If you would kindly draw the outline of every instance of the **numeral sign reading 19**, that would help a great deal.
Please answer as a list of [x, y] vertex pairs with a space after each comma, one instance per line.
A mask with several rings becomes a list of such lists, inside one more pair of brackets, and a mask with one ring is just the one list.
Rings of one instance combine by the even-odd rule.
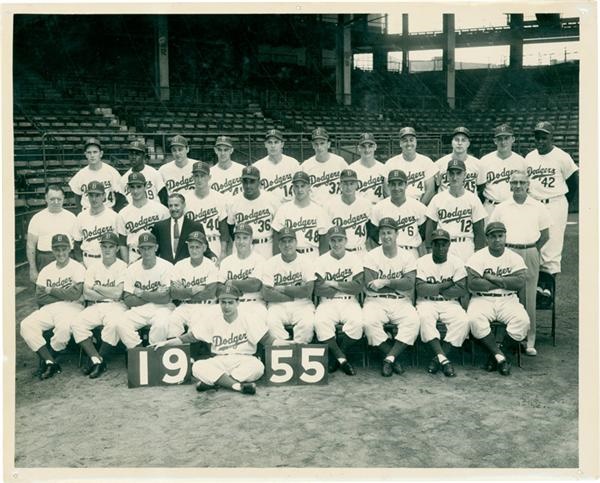
[[156, 350], [151, 347], [138, 347], [128, 350], [128, 388], [189, 383], [191, 378], [190, 350], [189, 345], [161, 347]]
[[266, 361], [265, 368], [266, 382], [270, 385], [295, 385], [318, 384], [328, 384], [328, 355], [327, 346], [323, 344], [291, 344], [287, 346], [266, 347], [265, 351]]

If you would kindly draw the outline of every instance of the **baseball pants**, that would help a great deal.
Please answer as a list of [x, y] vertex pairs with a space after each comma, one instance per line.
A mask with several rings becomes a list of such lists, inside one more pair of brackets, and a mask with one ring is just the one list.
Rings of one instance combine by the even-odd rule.
[[397, 332], [395, 339], [408, 345], [413, 345], [419, 333], [419, 326], [420, 322], [418, 313], [410, 301], [405, 299], [380, 298], [367, 296], [362, 309], [365, 333], [369, 344], [373, 346], [377, 346], [386, 341], [389, 337], [384, 328], [384, 324], [389, 322], [397, 326]]
[[475, 338], [481, 339], [491, 333], [490, 322], [497, 321], [506, 325], [506, 330], [509, 336], [516, 341], [521, 341], [525, 339], [529, 330], [530, 322], [526, 311], [519, 301], [516, 294], [511, 294], [506, 296], [500, 297], [478, 296], [474, 295], [471, 299], [467, 311], [467, 315], [469, 319], [470, 330]]
[[237, 381], [242, 382], [253, 382], [261, 378], [264, 372], [264, 365], [259, 359], [252, 355], [233, 354], [231, 355], [218, 355], [211, 358], [196, 361], [192, 366], [192, 372], [193, 376], [205, 384], [214, 385], [222, 375], [227, 374]]
[[441, 321], [448, 328], [443, 340], [455, 347], [461, 347], [463, 343], [468, 336], [469, 330], [469, 320], [466, 313], [458, 301], [454, 300], [438, 301], [421, 299], [417, 301], [416, 309], [420, 320], [420, 334], [421, 340], [425, 343], [435, 339], [440, 339], [440, 334], [437, 328], [437, 320]]
[[363, 333], [363, 324], [361, 307], [355, 297], [344, 297], [346, 298], [326, 299], [322, 299], [315, 312], [315, 330], [318, 341], [328, 340], [335, 336], [337, 323], [343, 323], [343, 332], [352, 339], [357, 340], [361, 338]]
[[549, 239], [544, 245], [541, 250], [541, 254], [540, 269], [551, 274], [560, 273], [563, 246], [568, 214], [568, 203], [565, 196], [561, 196], [550, 199], [546, 205], [553, 223], [549, 228]]
[[83, 252], [82, 254], [83, 256], [82, 257], [83, 263], [86, 268], [86, 269], [97, 260], [101, 260], [101, 255], [97, 254], [91, 254], [87, 252]]
[[169, 317], [174, 308], [173, 303], [165, 304], [148, 303], [137, 307], [130, 308], [123, 316], [118, 319], [117, 326], [117, 332], [121, 341], [129, 349], [138, 346], [142, 342], [137, 330], [147, 326], [151, 326], [149, 334], [149, 343], [153, 343], [162, 341], [168, 339]]
[[470, 238], [461, 238], [458, 240], [452, 240], [449, 249], [448, 253], [456, 257], [465, 262], [474, 254], [474, 240]]
[[44, 346], [46, 342], [43, 336], [43, 332], [53, 328], [53, 335], [50, 341], [50, 346], [57, 352], [65, 349], [71, 336], [71, 324], [83, 309], [83, 305], [79, 302], [63, 301], [59, 301], [44, 306], [30, 314], [21, 323], [20, 334], [30, 349], [35, 352]]
[[286, 302], [273, 303], [269, 305], [267, 312], [267, 325], [272, 336], [278, 339], [289, 340], [289, 334], [285, 329], [284, 325], [288, 324], [294, 326], [293, 335], [293, 340], [298, 343], [302, 343], [306, 344], [310, 343], [313, 337], [314, 327], [315, 308], [311, 300], [305, 299]]
[[168, 338], [178, 337], [184, 333], [187, 327], [189, 327], [193, 317], [200, 317], [205, 319], [210, 312], [216, 309], [216, 305], [212, 303], [186, 303], [182, 303], [171, 312], [168, 317]]
[[73, 322], [71, 328], [75, 342], [79, 344], [86, 339], [92, 337], [92, 330], [96, 327], [103, 325], [101, 335], [101, 339], [105, 342], [113, 346], [117, 345], [119, 341], [119, 336], [117, 332], [117, 321], [122, 318], [128, 309], [124, 303], [115, 301], [113, 302], [102, 302], [91, 305], [81, 311]]
[[267, 308], [263, 300], [247, 300], [247, 301], [242, 298], [239, 303], [238, 310], [240, 312], [251, 315], [253, 319], [263, 321], [261, 322], [266, 323], [268, 315], [267, 314]]

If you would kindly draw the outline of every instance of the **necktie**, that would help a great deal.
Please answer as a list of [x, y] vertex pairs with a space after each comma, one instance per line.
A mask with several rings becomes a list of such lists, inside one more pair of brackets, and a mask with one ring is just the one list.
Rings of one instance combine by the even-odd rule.
[[174, 242], [173, 251], [175, 254], [178, 246], [180, 234], [178, 224], [178, 220], [174, 218], [174, 225], [173, 234]]

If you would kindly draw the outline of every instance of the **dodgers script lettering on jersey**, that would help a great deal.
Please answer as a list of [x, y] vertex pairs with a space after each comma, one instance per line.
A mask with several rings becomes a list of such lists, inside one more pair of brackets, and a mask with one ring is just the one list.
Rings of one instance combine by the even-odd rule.
[[93, 229], [81, 228], [81, 233], [84, 240], [89, 241], [96, 240], [100, 238], [103, 234], [114, 231], [112, 226], [105, 226], [101, 227], [94, 227]]
[[192, 189], [193, 185], [193, 177], [186, 177], [182, 175], [179, 179], [167, 179], [165, 183], [166, 188], [170, 192], [176, 192], [184, 190]]
[[351, 214], [347, 218], [341, 217], [336, 217], [332, 219], [332, 225], [339, 226], [348, 229], [356, 227], [362, 225], [368, 221], [369, 217], [367, 213], [362, 213], [356, 216]]
[[[291, 183], [292, 177], [292, 173], [287, 173], [283, 175], [276, 174], [274, 178], [270, 179], [262, 178], [260, 182], [262, 188], [267, 191], [272, 191], [276, 189], [284, 189], [287, 184]], [[288, 195], [288, 193], [285, 194]]]
[[146, 217], [141, 215], [138, 220], [134, 221], [129, 221], [125, 222], [125, 229], [131, 233], [135, 233], [141, 231], [147, 231], [157, 222], [161, 220], [158, 214], [154, 214]]
[[464, 209], [460, 209], [456, 208], [453, 210], [447, 210], [443, 208], [437, 210], [437, 214], [440, 221], [446, 223], [459, 221], [463, 219], [471, 218], [472, 212], [471, 208]]
[[161, 281], [148, 281], [147, 283], [143, 283], [140, 281], [135, 281], [134, 283], [134, 287], [146, 291], [155, 291], [159, 289], [162, 285]]
[[266, 208], [264, 209], [258, 209], [260, 210], [253, 209], [248, 213], [243, 213], [241, 212], [235, 213], [235, 219], [236, 223], [246, 222], [247, 223], [255, 223], [261, 220], [271, 219], [271, 211]]
[[249, 268], [247, 269], [241, 269], [237, 272], [233, 272], [232, 270], [228, 270], [226, 273], [226, 280], [245, 280], [250, 277], [253, 273], [254, 269], [253, 268]]
[[[107, 191], [111, 190], [112, 186], [111, 181], [109, 180], [105, 180], [101, 181], [102, 184]], [[87, 192], [87, 183], [80, 185], [80, 191], [84, 194], [88, 193]]]
[[336, 273], [326, 272], [324, 279], [328, 281], [332, 281], [345, 282], [353, 275], [353, 271], [349, 268], [343, 269], [339, 268]]
[[300, 272], [296, 272], [290, 271], [286, 273], [277, 273], [273, 275], [274, 283], [279, 286], [292, 285], [300, 285], [303, 280], [303, 274]]
[[196, 221], [205, 224], [210, 219], [214, 217], [219, 215], [219, 210], [215, 207], [205, 209], [201, 208], [195, 211], [190, 211], [192, 210], [186, 212], [186, 217], [192, 220], [192, 221]]
[[106, 278], [108, 279], [100, 280], [97, 279], [93, 281], [93, 286], [112, 287], [116, 287], [117, 285], [117, 281], [113, 279], [113, 280]]
[[47, 279], [46, 282], [45, 286], [47, 287], [56, 288], [69, 288], [72, 284], [73, 286], [74, 282], [73, 278], [69, 276], [70, 277], [59, 278], [55, 280], [51, 280]]
[[486, 175], [486, 183], [497, 184], [503, 182], [509, 182], [509, 179], [512, 173], [516, 171], [516, 169], [503, 168], [500, 172], [494, 172], [488, 171]]
[[241, 178], [237, 178], [235, 179], [228, 179], [222, 183], [216, 182], [211, 183], [210, 187], [214, 190], [221, 193], [235, 195], [241, 192]]
[[317, 226], [317, 222], [316, 218], [306, 218], [300, 217], [300, 219], [296, 220], [284, 219], [284, 226], [290, 228], [297, 230], [304, 230], [310, 228], [314, 228]]
[[509, 275], [513, 272], [511, 267], [497, 267], [495, 268], [486, 268], [483, 273], [483, 275], [488, 274], [494, 275], [497, 276], [504, 276]]
[[232, 333], [227, 337], [223, 337], [219, 335], [214, 335], [212, 338], [212, 345], [215, 351], [221, 351], [229, 349], [235, 349], [240, 345], [246, 343], [248, 339], [246, 332], [237, 334]]

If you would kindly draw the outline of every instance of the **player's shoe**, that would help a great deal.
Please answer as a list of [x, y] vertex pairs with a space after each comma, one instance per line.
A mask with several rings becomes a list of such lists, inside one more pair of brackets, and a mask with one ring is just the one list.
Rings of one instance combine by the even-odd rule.
[[445, 377], [455, 377], [456, 375], [452, 364], [449, 360], [441, 365], [442, 371]]
[[537, 355], [537, 351], [536, 349], [532, 347], [529, 347], [525, 349], [525, 354], [533, 357]]
[[430, 362], [427, 369], [428, 373], [432, 374], [436, 374], [438, 371], [440, 367], [439, 366], [439, 362], [437, 356], [434, 356], [432, 360]]
[[510, 362], [506, 359], [501, 362], [498, 363], [498, 371], [501, 375], [505, 376], [509, 376], [511, 371]]
[[254, 395], [256, 392], [256, 385], [257, 384], [253, 383], [243, 382], [245, 383], [241, 383], [241, 392], [244, 394], [250, 395]]
[[383, 377], [391, 377], [393, 373], [393, 364], [390, 360], [384, 359], [382, 365], [381, 373]]
[[400, 362], [399, 362], [397, 358], [396, 358], [392, 364], [392, 369], [395, 374], [400, 375], [404, 373], [404, 369]]
[[90, 371], [89, 378], [93, 379], [97, 378], [103, 373], [107, 370], [107, 366], [105, 362], [101, 360], [101, 362], [97, 364], [93, 364], [92, 370]]
[[493, 354], [490, 354], [486, 363], [485, 367], [484, 367], [487, 372], [493, 372], [497, 370], [498, 364], [497, 360]]
[[92, 371], [94, 367], [94, 365], [92, 361], [88, 357], [88, 360], [86, 364], [82, 369], [82, 374], [86, 376], [89, 376]]
[[216, 386], [214, 385], [207, 384], [201, 381], [197, 383], [196, 387], [196, 391], [200, 392], [204, 392], [212, 389], [216, 389]]
[[53, 363], [45, 363], [45, 367], [43, 372], [39, 376], [41, 380], [43, 380], [48, 379], [52, 377], [56, 374], [61, 373], [61, 368], [59, 364], [55, 362]]
[[339, 361], [334, 357], [330, 357], [328, 361], [328, 371], [329, 373], [333, 373], [336, 372], [339, 366]]
[[347, 360], [340, 364], [340, 367], [345, 374], [351, 376], [357, 375], [356, 374], [356, 372], [351, 364], [350, 364]]

